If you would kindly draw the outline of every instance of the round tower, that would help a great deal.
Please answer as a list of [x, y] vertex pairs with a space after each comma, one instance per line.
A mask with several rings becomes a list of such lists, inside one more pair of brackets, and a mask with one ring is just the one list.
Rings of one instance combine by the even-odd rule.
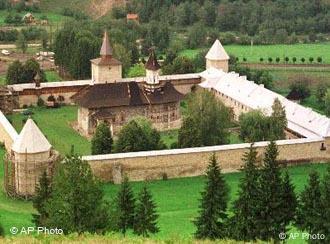
[[224, 72], [228, 72], [228, 65], [230, 57], [229, 56], [226, 52], [219, 40], [217, 39], [212, 46], [205, 57], [206, 59], [206, 69], [213, 68], [220, 69], [224, 71]]
[[159, 64], [156, 57], [154, 48], [151, 48], [150, 51], [149, 57], [145, 65], [146, 73], [146, 78], [145, 89], [150, 92], [152, 92], [156, 89], [158, 89], [162, 86], [160, 86], [159, 75], [161, 66]]
[[58, 153], [52, 149], [51, 145], [32, 119], [29, 118], [25, 124], [21, 132], [18, 137], [14, 142], [12, 147], [11, 154], [6, 156], [11, 165], [11, 175], [12, 181], [11, 188], [12, 194], [24, 197], [29, 197], [34, 195], [36, 186], [42, 173], [46, 171], [48, 175], [51, 175], [54, 164], [58, 157]]

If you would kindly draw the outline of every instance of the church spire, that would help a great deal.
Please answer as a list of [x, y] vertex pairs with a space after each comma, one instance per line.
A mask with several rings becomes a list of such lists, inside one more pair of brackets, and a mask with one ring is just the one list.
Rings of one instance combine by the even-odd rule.
[[145, 67], [147, 70], [151, 70], [156, 71], [160, 69], [160, 66], [158, 62], [156, 57], [154, 48], [150, 48], [150, 51], [148, 60], [145, 65]]
[[112, 47], [111, 49], [109, 38], [107, 33], [105, 30], [104, 34], [102, 46], [100, 51], [100, 55], [103, 57], [111, 57], [112, 55]]

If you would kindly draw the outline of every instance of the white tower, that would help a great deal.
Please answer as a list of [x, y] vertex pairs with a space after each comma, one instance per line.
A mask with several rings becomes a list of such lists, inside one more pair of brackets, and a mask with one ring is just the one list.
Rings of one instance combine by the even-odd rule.
[[224, 71], [224, 72], [228, 72], [229, 55], [226, 52], [219, 40], [217, 39], [214, 43], [209, 51], [205, 57], [206, 59], [206, 69], [213, 68], [220, 69]]
[[91, 60], [92, 70], [92, 79], [93, 83], [113, 83], [117, 81], [122, 79], [122, 63], [113, 57], [113, 52], [107, 33], [105, 31], [102, 46], [100, 52], [100, 58], [98, 58]]
[[147, 91], [153, 92], [155, 89], [160, 88], [159, 76], [160, 68], [161, 68], [157, 60], [154, 49], [152, 49], [154, 48], [150, 49], [150, 52], [148, 60], [145, 65], [146, 71], [146, 82], [145, 86]]

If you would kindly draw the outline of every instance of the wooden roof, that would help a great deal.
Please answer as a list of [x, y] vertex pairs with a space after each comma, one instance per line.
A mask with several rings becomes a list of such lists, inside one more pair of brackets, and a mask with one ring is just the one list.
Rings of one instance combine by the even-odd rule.
[[122, 82], [118, 83], [98, 84], [92, 85], [84, 89], [73, 97], [75, 101], [79, 106], [91, 109], [96, 108], [104, 108], [124, 106], [137, 106], [178, 102], [183, 98], [183, 94], [177, 91], [174, 87], [169, 81], [165, 83], [161, 90], [157, 90], [152, 93], [146, 93], [143, 86], [139, 86], [138, 82]]

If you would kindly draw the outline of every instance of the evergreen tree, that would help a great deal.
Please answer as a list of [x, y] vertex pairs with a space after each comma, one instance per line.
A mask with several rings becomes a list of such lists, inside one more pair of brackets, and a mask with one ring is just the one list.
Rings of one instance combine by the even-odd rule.
[[201, 239], [217, 239], [224, 238], [226, 232], [225, 229], [225, 221], [227, 217], [226, 210], [227, 209], [228, 197], [229, 188], [225, 181], [224, 177], [221, 173], [221, 168], [217, 165], [217, 161], [215, 155], [213, 154], [210, 159], [206, 174], [206, 184], [204, 190], [201, 194], [202, 197], [200, 205], [199, 215], [194, 222], [197, 228], [195, 234], [196, 238]]
[[16, 43], [16, 47], [22, 51], [22, 53], [25, 53], [28, 47], [28, 44], [26, 38], [22, 32], [21, 31], [18, 35]]
[[272, 113], [270, 119], [271, 123], [270, 126], [273, 132], [272, 135], [274, 140], [285, 139], [285, 129], [287, 126], [287, 121], [285, 109], [282, 105], [278, 98], [275, 98], [274, 102], [272, 106]]
[[150, 232], [151, 233], [156, 233], [160, 230], [157, 226], [157, 222], [158, 216], [156, 212], [156, 206], [152, 199], [152, 196], [146, 186], [144, 186], [139, 195], [138, 201], [136, 206], [136, 210], [134, 222], [134, 233], [135, 233], [144, 237], [148, 237]]
[[111, 132], [109, 128], [105, 123], [102, 123], [97, 126], [96, 131], [91, 141], [91, 150], [93, 155], [102, 154], [107, 154], [111, 153], [113, 141], [111, 134]]
[[233, 211], [234, 216], [230, 219], [229, 224], [230, 231], [230, 236], [236, 240], [248, 241], [257, 240], [257, 218], [258, 214], [256, 206], [258, 205], [258, 197], [260, 193], [258, 182], [259, 176], [258, 170], [256, 166], [257, 156], [257, 152], [255, 148], [251, 145], [249, 152], [246, 152], [243, 157], [245, 164], [242, 170], [244, 174], [239, 186], [239, 196], [237, 200], [233, 203]]
[[128, 177], [126, 176], [125, 176], [122, 183], [116, 199], [117, 205], [117, 213], [118, 215], [117, 222], [118, 220], [117, 227], [125, 236], [126, 231], [131, 228], [133, 228], [134, 221], [135, 201], [135, 200], [131, 186], [128, 181]]
[[264, 158], [264, 163], [263, 167], [261, 171], [259, 185], [260, 185], [259, 200], [257, 211], [259, 214], [257, 221], [258, 238], [262, 240], [268, 240], [272, 239], [277, 240], [279, 234], [282, 230], [283, 222], [281, 211], [282, 211], [282, 181], [279, 167], [276, 159], [278, 155], [278, 150], [275, 142], [271, 141], [267, 147]]
[[287, 227], [291, 222], [295, 220], [296, 214], [297, 204], [297, 198], [295, 193], [293, 183], [292, 185], [290, 177], [289, 175], [287, 171], [286, 171], [283, 178], [282, 189], [282, 195], [281, 200], [282, 206], [282, 210], [280, 213], [282, 217], [282, 231], [280, 232], [284, 233], [287, 231]]
[[21, 79], [23, 71], [23, 67], [22, 63], [18, 60], [15, 60], [8, 68], [6, 77], [6, 81], [8, 85], [21, 83]]
[[89, 164], [76, 155], [72, 155], [66, 157], [62, 163], [58, 165], [53, 180], [51, 197], [48, 202], [46, 209], [49, 215], [46, 227], [53, 228], [60, 226], [65, 234], [76, 232], [80, 234], [84, 232], [97, 233], [102, 233], [108, 229], [109, 218], [107, 210], [108, 208], [103, 200], [104, 193], [99, 181], [94, 176]]
[[35, 195], [32, 202], [33, 202], [33, 206], [36, 210], [39, 213], [31, 215], [33, 216], [33, 221], [36, 226], [43, 226], [47, 223], [48, 217], [48, 213], [46, 207], [47, 203], [49, 200], [51, 196], [51, 192], [52, 192], [50, 179], [48, 177], [46, 171], [44, 171], [39, 180], [39, 184], [36, 186]]
[[302, 231], [306, 231], [310, 234], [315, 234], [319, 233], [322, 229], [324, 209], [322, 207], [321, 195], [320, 178], [319, 174], [314, 171], [309, 174], [309, 180], [308, 184], [303, 191], [300, 196], [300, 200], [297, 211], [297, 219], [296, 224], [298, 228]]
[[181, 148], [217, 145], [226, 144], [228, 141], [228, 129], [232, 115], [229, 108], [228, 108], [222, 103], [209, 91], [202, 90], [192, 93], [187, 100], [187, 116], [184, 117], [182, 126], [179, 131], [178, 143]]
[[323, 227], [319, 233], [321, 234], [321, 233], [325, 235], [325, 241], [328, 243], [330, 243], [330, 166], [329, 166], [322, 182], [322, 186], [321, 190], [322, 194], [321, 200], [322, 206], [322, 215]]

